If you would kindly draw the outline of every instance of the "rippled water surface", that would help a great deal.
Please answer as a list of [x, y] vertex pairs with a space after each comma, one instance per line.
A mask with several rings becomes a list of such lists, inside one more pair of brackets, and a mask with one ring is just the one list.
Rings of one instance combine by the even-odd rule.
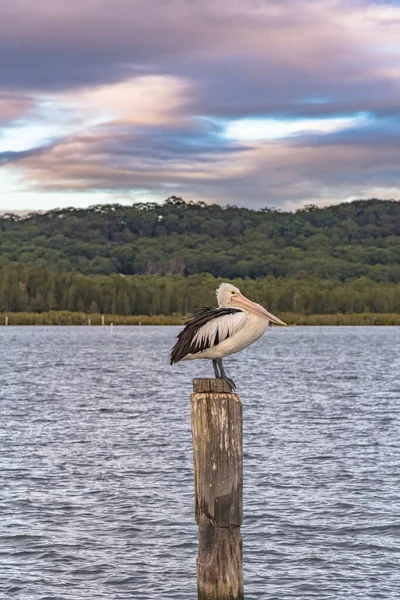
[[[28, 600], [191, 600], [196, 598], [195, 571], [197, 532], [193, 512], [193, 481], [189, 398], [193, 376], [212, 376], [212, 364], [199, 361], [168, 367], [168, 353], [179, 327], [116, 327], [111, 337], [109, 328], [1, 327], [0, 332], [0, 598]], [[245, 517], [243, 528], [246, 600], [400, 599], [400, 328], [301, 328], [271, 329], [255, 346], [225, 361], [228, 374], [235, 379], [244, 405]]]

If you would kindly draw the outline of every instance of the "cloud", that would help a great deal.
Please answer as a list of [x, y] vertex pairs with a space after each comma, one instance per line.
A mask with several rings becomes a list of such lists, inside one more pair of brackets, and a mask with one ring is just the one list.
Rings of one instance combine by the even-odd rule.
[[33, 106], [34, 102], [30, 97], [22, 94], [15, 94], [3, 92], [0, 91], [0, 127], [3, 125], [20, 117], [29, 111], [29, 109]]
[[399, 4], [353, 0], [241, 0], [205, 2], [198, 0], [115, 0], [112, 4], [93, 0], [62, 2], [16, 0], [0, 7], [0, 146], [3, 169], [15, 169], [29, 190], [36, 194], [102, 190], [106, 193], [128, 194], [135, 190], [161, 198], [176, 192], [189, 198], [261, 206], [271, 202], [283, 206], [345, 198], [374, 189], [400, 190], [398, 152], [394, 141], [400, 126], [398, 28], [400, 12]]
[[2, 165], [18, 163], [20, 161], [25, 158], [37, 155], [42, 153], [46, 151], [46, 148], [34, 148], [34, 149], [19, 151], [10, 151], [0, 152], [0, 166]]
[[105, 192], [128, 193], [134, 190], [146, 191], [157, 200], [175, 192], [189, 199], [213, 201], [256, 207], [271, 205], [291, 208], [297, 205], [343, 200], [351, 196], [360, 197], [368, 194], [368, 189], [386, 190], [393, 196], [393, 190], [400, 189], [399, 171], [400, 155], [396, 136], [392, 135], [391, 143], [374, 136], [373, 132], [361, 132], [358, 139], [348, 138], [345, 143], [334, 143], [329, 134], [320, 136], [318, 142], [311, 136], [307, 142], [291, 139], [268, 142], [233, 143], [229, 141], [214, 148], [208, 137], [211, 133], [205, 128], [203, 142], [191, 147], [186, 141], [192, 137], [186, 130], [180, 138], [175, 132], [143, 129], [140, 133], [127, 125], [123, 128], [117, 127], [100, 132], [78, 136], [40, 153], [20, 158], [18, 165], [35, 185], [37, 189], [46, 192], [103, 190]]
[[[294, 105], [320, 93], [338, 102], [355, 95], [365, 98], [365, 88], [378, 79], [394, 87], [397, 79], [390, 70], [398, 65], [397, 29], [392, 26], [400, 11], [398, 6], [375, 6], [343, 0], [309, 1], [288, 0], [252, 1], [232, 0], [228, 6], [224, 0], [205, 3], [198, 0], [157, 0], [116, 0], [112, 3], [101, 3], [97, 0], [73, 0], [69, 2], [38, 0], [33, 4], [23, 0], [14, 0], [0, 16], [0, 66], [4, 85], [43, 90], [65, 89], [90, 84], [111, 83], [140, 74], [181, 76], [205, 84], [201, 99], [223, 113], [228, 99], [227, 114], [236, 106], [263, 110], [292, 110]], [[375, 93], [390, 105], [390, 88], [383, 96], [377, 88]]]
[[239, 140], [273, 140], [302, 135], [334, 133], [366, 124], [368, 124], [368, 118], [365, 114], [348, 117], [334, 117], [322, 119], [321, 118], [289, 120], [281, 119], [243, 119], [232, 121], [229, 123], [224, 134], [228, 139]]
[[77, 112], [86, 113], [89, 119], [97, 118], [106, 121], [122, 120], [123, 122], [141, 125], [154, 125], [175, 122], [185, 109], [190, 97], [190, 86], [184, 81], [174, 76], [139, 76], [118, 83], [86, 88], [77, 92], [69, 94], [59, 99], [67, 107], [74, 108]]
[[190, 100], [190, 87], [178, 78], [167, 76], [143, 76], [112, 84], [82, 88], [74, 92], [39, 96], [36, 106], [31, 106], [29, 116], [22, 116], [10, 122], [0, 130], [0, 152], [18, 152], [41, 146], [109, 124], [122, 127], [133, 126], [142, 127], [146, 125], [154, 127], [162, 125], [176, 126], [185, 119], [188, 114], [186, 106]]

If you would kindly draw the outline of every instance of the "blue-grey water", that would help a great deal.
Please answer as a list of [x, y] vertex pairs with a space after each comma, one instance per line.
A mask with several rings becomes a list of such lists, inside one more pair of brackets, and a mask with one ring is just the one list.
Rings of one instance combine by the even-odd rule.
[[[189, 398], [193, 376], [212, 376], [211, 364], [199, 361], [168, 366], [168, 352], [179, 329], [174, 327], [115, 327], [111, 337], [109, 327], [1, 327], [0, 336], [0, 598], [28, 600], [196, 600], [197, 528], [194, 521], [193, 480]], [[245, 594], [246, 600], [400, 599], [400, 327], [272, 328], [256, 345], [225, 361], [228, 374], [236, 380], [244, 407], [244, 552]]]

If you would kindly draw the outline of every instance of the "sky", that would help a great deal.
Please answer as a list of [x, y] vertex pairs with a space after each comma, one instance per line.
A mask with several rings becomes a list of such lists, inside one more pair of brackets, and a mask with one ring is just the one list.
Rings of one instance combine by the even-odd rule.
[[353, 0], [63, 0], [2, 0], [0, 10], [0, 211], [37, 210], [115, 202], [162, 201], [173, 194], [189, 200], [260, 208], [270, 206], [291, 211], [308, 204], [325, 205], [362, 198], [400, 199], [400, 2]]

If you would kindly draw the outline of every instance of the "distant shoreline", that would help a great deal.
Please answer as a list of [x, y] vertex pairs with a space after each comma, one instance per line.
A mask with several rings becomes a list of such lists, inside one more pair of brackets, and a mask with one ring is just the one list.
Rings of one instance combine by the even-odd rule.
[[[13, 326], [35, 325], [66, 326], [71, 325], [90, 326], [130, 325], [134, 326], [163, 325], [183, 325], [190, 316], [177, 314], [169, 315], [138, 315], [88, 314], [81, 312], [55, 311], [36, 313], [18, 312], [20, 313], [0, 313], [0, 326], [8, 325]], [[363, 325], [395, 325], [400, 326], [400, 313], [377, 313], [327, 314], [314, 314], [308, 315], [292, 313], [287, 313], [276, 311], [279, 317], [291, 326], [317, 326], [324, 325], [347, 326], [352, 325], [356, 326]]]

